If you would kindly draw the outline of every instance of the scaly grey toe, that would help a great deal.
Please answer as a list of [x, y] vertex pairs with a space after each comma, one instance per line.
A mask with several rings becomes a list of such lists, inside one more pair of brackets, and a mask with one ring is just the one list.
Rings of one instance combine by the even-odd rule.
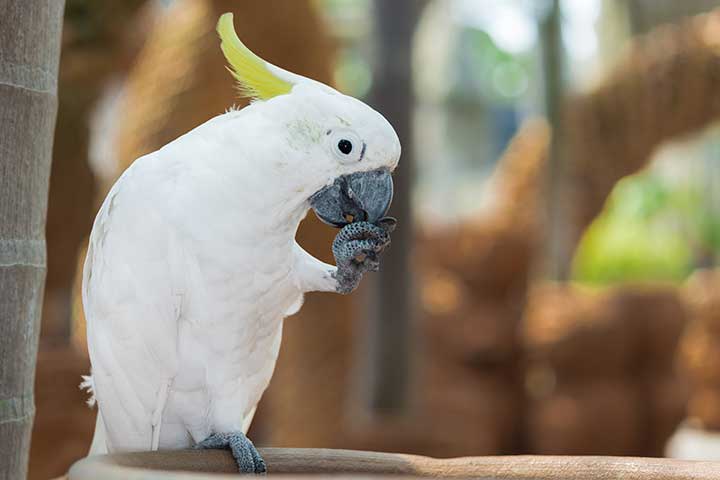
[[236, 461], [240, 473], [265, 475], [267, 472], [266, 466], [264, 461], [251, 441], [241, 432], [232, 432], [213, 434], [201, 442], [197, 444], [195, 448], [204, 449], [230, 449]]
[[357, 222], [344, 226], [333, 241], [332, 250], [336, 261], [337, 269], [335, 276], [338, 282], [337, 292], [345, 294], [349, 293], [356, 288], [365, 272], [370, 271], [377, 271], [379, 267], [379, 256], [390, 243], [389, 233], [394, 227], [394, 223], [388, 220], [387, 224], [376, 225], [368, 222]]

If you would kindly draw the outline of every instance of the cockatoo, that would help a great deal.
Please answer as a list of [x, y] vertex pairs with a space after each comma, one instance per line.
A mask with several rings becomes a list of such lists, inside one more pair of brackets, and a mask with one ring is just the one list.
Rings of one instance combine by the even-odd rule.
[[[189, 448], [230, 448], [242, 472], [264, 473], [265, 463], [245, 435], [262, 394], [270, 381], [279, 351], [284, 318], [300, 310], [305, 291], [351, 293], [365, 272], [378, 269], [379, 254], [387, 247], [395, 220], [386, 216], [393, 194], [392, 174], [401, 154], [399, 139], [389, 122], [374, 109], [325, 85], [274, 66], [252, 53], [235, 34], [232, 13], [221, 16], [217, 26], [222, 49], [241, 92], [253, 100], [249, 106], [221, 114], [154, 152], [137, 159], [114, 184], [94, 221], [83, 273], [83, 300], [91, 365], [90, 385], [99, 408], [92, 453]], [[341, 229], [332, 244], [336, 267], [312, 257], [294, 240], [299, 224], [311, 207], [322, 221]]]

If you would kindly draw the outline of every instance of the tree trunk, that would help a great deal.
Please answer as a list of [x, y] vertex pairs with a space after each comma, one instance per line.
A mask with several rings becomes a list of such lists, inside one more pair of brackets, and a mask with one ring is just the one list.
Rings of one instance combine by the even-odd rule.
[[567, 201], [566, 188], [567, 181], [565, 160], [564, 139], [565, 132], [561, 115], [564, 87], [564, 53], [562, 43], [562, 34], [561, 9], [559, 0], [549, 1], [547, 11], [543, 12], [539, 27], [541, 36], [544, 85], [544, 99], [546, 115], [551, 126], [552, 132], [545, 183], [544, 208], [543, 217], [547, 226], [542, 258], [541, 273], [546, 278], [557, 281], [565, 281], [569, 280], [573, 251], [573, 247], [570, 242], [567, 213], [565, 209]]
[[374, 5], [378, 57], [375, 66], [374, 84], [368, 100], [371, 105], [383, 113], [396, 130], [402, 145], [402, 158], [395, 173], [395, 193], [390, 214], [399, 218], [399, 226], [392, 236], [393, 245], [383, 258], [381, 273], [366, 280], [370, 287], [371, 300], [364, 335], [362, 390], [371, 412], [388, 414], [401, 413], [407, 408], [411, 375], [411, 345], [413, 341], [413, 299], [410, 294], [412, 281], [410, 257], [413, 235], [412, 214], [410, 202], [413, 170], [412, 141], [412, 111], [413, 99], [411, 57], [413, 36], [418, 18], [424, 3], [413, 0], [376, 1]]
[[46, 254], [44, 238], [52, 141], [57, 107], [57, 79], [64, 0], [0, 0], [0, 161], [0, 479], [21, 479], [26, 478], [30, 437], [34, 413], [33, 386], [40, 317], [46, 270]]

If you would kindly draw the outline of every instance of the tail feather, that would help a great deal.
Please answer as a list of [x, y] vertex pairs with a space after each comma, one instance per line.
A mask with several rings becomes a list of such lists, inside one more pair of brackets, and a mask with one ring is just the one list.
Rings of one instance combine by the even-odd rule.
[[81, 376], [83, 380], [79, 386], [79, 388], [88, 392], [90, 396], [86, 402], [89, 407], [95, 406], [96, 402], [95, 393], [95, 389], [93, 379], [91, 375], [85, 375]]
[[[98, 410], [94, 435], [88, 455], [104, 454], [108, 452], [104, 430], [104, 426], [100, 412]], [[91, 395], [86, 402], [88, 406], [92, 408], [96, 405], [95, 388], [92, 376], [90, 375], [82, 375], [83, 380], [80, 385], [79, 388], [86, 391]]]

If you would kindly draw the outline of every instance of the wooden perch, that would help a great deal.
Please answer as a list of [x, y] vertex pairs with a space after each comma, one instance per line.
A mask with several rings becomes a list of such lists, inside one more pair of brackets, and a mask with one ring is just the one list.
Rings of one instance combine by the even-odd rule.
[[[266, 448], [260, 450], [267, 464], [270, 475], [284, 475], [347, 476], [354, 475], [467, 478], [571, 480], [612, 479], [641, 480], [720, 479], [720, 462], [699, 462], [654, 458], [581, 456], [499, 456], [438, 459], [413, 455], [326, 449], [294, 449]], [[71, 468], [68, 480], [122, 479], [129, 480], [181, 479], [186, 480], [222, 480], [236, 477], [236, 465], [229, 451], [203, 450], [171, 451], [105, 455], [89, 457], [78, 462]]]

